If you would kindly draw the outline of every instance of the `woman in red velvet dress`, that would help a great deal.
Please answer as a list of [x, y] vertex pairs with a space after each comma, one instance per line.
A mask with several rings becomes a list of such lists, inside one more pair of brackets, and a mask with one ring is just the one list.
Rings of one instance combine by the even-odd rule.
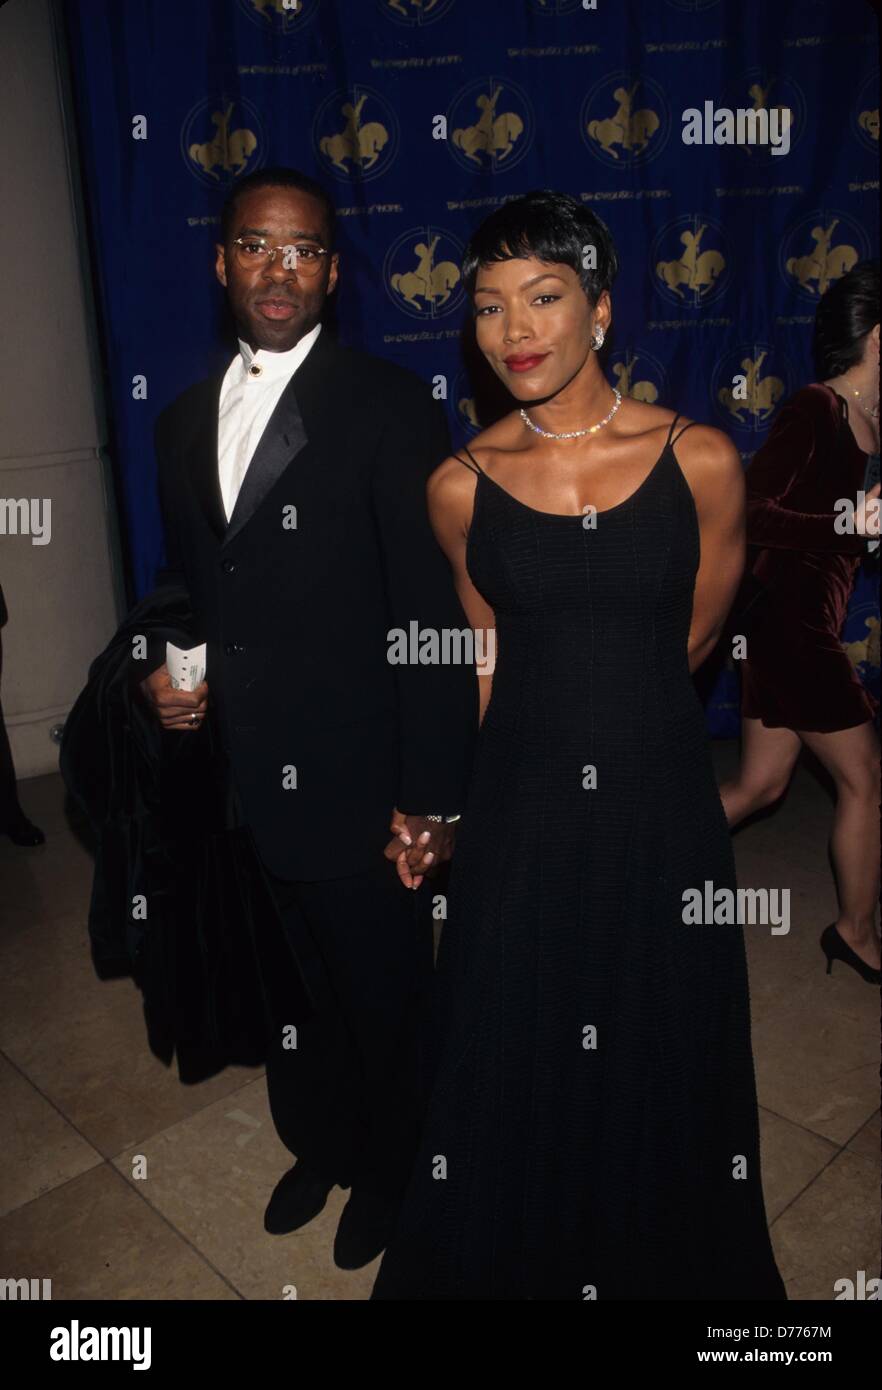
[[[880, 946], [874, 918], [879, 895], [879, 742], [874, 725], [878, 702], [864, 689], [839, 639], [858, 567], [872, 537], [878, 536], [878, 485], [865, 489], [869, 462], [879, 466], [879, 267], [876, 261], [860, 264], [831, 287], [820, 302], [815, 323], [815, 353], [820, 380], [798, 391], [781, 408], [768, 438], [747, 468], [747, 540], [751, 549], [753, 581], [764, 587], [745, 625], [747, 641], [742, 690], [742, 760], [738, 777], [719, 789], [730, 825], [784, 795], [803, 743], [810, 748], [835, 780], [837, 799], [830, 845], [841, 899], [839, 918], [824, 931], [821, 944], [829, 960], [841, 958], [874, 984], [880, 982]], [[846, 497], [856, 504], [852, 532], [836, 532], [837, 501]]]

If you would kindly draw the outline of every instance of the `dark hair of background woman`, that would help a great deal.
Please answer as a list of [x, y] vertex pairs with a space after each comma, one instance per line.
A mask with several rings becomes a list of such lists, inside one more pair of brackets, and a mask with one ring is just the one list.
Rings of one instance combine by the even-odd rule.
[[815, 319], [813, 350], [817, 379], [822, 381], [840, 375], [861, 360], [865, 337], [879, 321], [879, 260], [867, 260], [857, 264], [830, 287], [820, 300]]

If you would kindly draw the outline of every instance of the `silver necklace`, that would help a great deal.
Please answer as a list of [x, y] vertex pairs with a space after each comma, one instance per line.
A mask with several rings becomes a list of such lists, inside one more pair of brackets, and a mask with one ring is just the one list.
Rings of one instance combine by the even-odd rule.
[[875, 406], [866, 404], [866, 398], [864, 394], [855, 388], [849, 387], [848, 389], [857, 400], [860, 406], [871, 419], [878, 422], [879, 416], [879, 403], [877, 399]]
[[876, 401], [875, 406], [866, 404], [867, 398], [865, 393], [856, 388], [849, 382], [847, 382], [844, 374], [841, 375], [840, 380], [850, 394], [855, 397], [861, 409], [873, 420], [878, 422], [879, 416], [879, 406], [878, 395]]
[[532, 421], [524, 408], [519, 411], [521, 418], [530, 429], [544, 438], [559, 440], [577, 438], [597, 432], [612, 418], [620, 406], [622, 398], [620, 391], [616, 388], [612, 388], [616, 398], [615, 403], [607, 415], [599, 422], [589, 427], [573, 431], [556, 433], [544, 430]]

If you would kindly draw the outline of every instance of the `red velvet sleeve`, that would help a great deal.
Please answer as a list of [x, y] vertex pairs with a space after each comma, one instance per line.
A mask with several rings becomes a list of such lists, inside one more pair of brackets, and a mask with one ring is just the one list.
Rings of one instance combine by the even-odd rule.
[[[745, 476], [747, 491], [747, 539], [750, 546], [803, 551], [829, 551], [858, 554], [864, 550], [865, 538], [855, 534], [842, 534], [834, 528], [839, 512], [808, 513], [794, 510], [786, 505], [786, 497], [802, 470], [811, 460], [817, 447], [824, 447], [824, 436], [819, 439], [813, 415], [795, 399], [781, 407], [768, 437], [749, 464]], [[835, 435], [830, 436], [831, 453]]]

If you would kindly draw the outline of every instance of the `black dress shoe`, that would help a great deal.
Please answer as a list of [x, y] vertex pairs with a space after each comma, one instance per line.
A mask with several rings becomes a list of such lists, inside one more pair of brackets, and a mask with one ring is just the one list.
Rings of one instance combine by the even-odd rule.
[[375, 1259], [386, 1247], [391, 1236], [401, 1204], [401, 1200], [354, 1188], [341, 1215], [334, 1243], [334, 1261], [339, 1268], [349, 1270], [361, 1268]]
[[879, 985], [882, 981], [882, 971], [871, 966], [860, 957], [841, 937], [833, 922], [824, 931], [820, 939], [821, 946], [827, 958], [827, 975], [831, 973], [833, 959], [839, 959], [856, 970], [865, 981]]
[[299, 1161], [280, 1180], [272, 1194], [264, 1215], [264, 1227], [267, 1232], [273, 1234], [287, 1234], [308, 1224], [325, 1206], [329, 1192], [335, 1184], [333, 1179], [329, 1179]]
[[32, 823], [23, 814], [10, 825], [4, 826], [0, 832], [9, 836], [13, 843], [20, 846], [36, 846], [45, 843], [45, 836], [41, 829]]

